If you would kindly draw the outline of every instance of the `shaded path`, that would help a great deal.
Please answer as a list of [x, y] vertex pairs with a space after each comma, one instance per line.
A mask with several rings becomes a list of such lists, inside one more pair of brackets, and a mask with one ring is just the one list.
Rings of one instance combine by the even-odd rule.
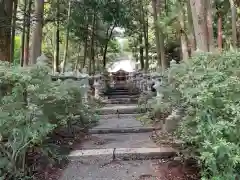
[[[156, 179], [154, 170], [151, 165], [154, 163], [153, 159], [160, 159], [173, 156], [175, 152], [172, 148], [164, 147], [159, 147], [154, 143], [152, 141], [150, 137], [151, 133], [154, 129], [153, 127], [143, 127], [141, 123], [136, 120], [137, 106], [133, 104], [123, 105], [125, 104], [109, 104], [101, 109], [101, 116], [99, 124], [90, 131], [91, 135], [87, 139], [87, 141], [70, 153], [69, 158], [71, 160], [68, 166], [64, 171], [60, 180], [131, 180], [144, 179], [146, 176], [152, 179]], [[121, 101], [121, 95], [114, 99]], [[125, 94], [123, 98], [127, 98]]]

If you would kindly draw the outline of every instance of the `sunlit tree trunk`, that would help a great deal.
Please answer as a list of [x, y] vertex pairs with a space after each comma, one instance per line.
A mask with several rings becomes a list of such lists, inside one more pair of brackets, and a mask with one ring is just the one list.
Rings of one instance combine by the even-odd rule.
[[213, 27], [213, 20], [212, 15], [213, 17], [212, 11], [213, 7], [212, 7], [213, 5], [211, 4], [213, 4], [212, 0], [204, 0], [205, 6], [204, 4], [205, 8], [205, 12], [207, 19], [206, 17], [207, 23], [207, 34], [209, 50], [211, 52], [213, 52], [215, 48], [214, 46], [214, 42]]
[[20, 65], [23, 66], [24, 64], [24, 48], [25, 44], [26, 28], [26, 24], [27, 12], [28, 0], [24, 0], [24, 4], [23, 11], [24, 15], [23, 16], [23, 20], [22, 29], [23, 27], [21, 38], [21, 50]]
[[208, 51], [208, 41], [207, 36], [208, 38], [207, 31], [207, 25], [205, 15], [206, 15], [204, 9], [204, 5], [202, 2], [202, 0], [190, 0], [191, 9], [193, 20], [194, 29], [196, 40], [196, 44], [197, 50], [203, 51], [206, 52]]
[[231, 13], [232, 29], [232, 44], [233, 48], [237, 48], [237, 25], [236, 27], [237, 18], [236, 5], [234, 4], [234, 0], [229, 0], [231, 7]]
[[189, 31], [188, 37], [190, 45], [191, 51], [191, 55], [196, 49], [196, 40], [195, 36], [194, 31], [193, 21], [191, 8], [190, 3], [190, 1], [187, 1], [187, 13], [188, 19], [187, 23]]
[[16, 23], [16, 19], [18, 4], [18, 0], [14, 0], [14, 7], [13, 11], [12, 24], [12, 29], [11, 38], [12, 36], [11, 43], [11, 56], [10, 58], [11, 62], [14, 62], [14, 55], [15, 43], [15, 39]]
[[222, 51], [223, 45], [223, 44], [222, 40], [223, 42], [222, 37], [222, 16], [220, 12], [218, 12], [218, 23], [217, 21], [218, 25], [217, 24], [218, 28], [218, 47], [219, 51]]
[[30, 64], [35, 64], [37, 59], [41, 54], [42, 36], [43, 21], [44, 5], [44, 0], [35, 0], [35, 4], [34, 21], [34, 26], [32, 34], [32, 42], [31, 53]]

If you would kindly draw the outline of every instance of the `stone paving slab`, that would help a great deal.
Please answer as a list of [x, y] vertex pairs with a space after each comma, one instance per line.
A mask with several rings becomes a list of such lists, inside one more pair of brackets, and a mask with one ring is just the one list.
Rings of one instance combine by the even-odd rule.
[[70, 163], [69, 165], [62, 174], [62, 175], [59, 180], [140, 180], [141, 175], [142, 176], [151, 176], [154, 178], [151, 180], [156, 180], [155, 175], [156, 175], [153, 168], [152, 167], [153, 161], [149, 160], [141, 161], [114, 161], [110, 162], [96, 161], [91, 161], [86, 164], [82, 162], [79, 162], [75, 161]]
[[96, 134], [89, 136], [88, 140], [83, 144], [82, 149], [94, 149], [113, 148], [133, 148], [150, 147], [157, 147], [157, 146], [152, 140], [151, 142], [151, 137], [152, 133], [148, 132], [150, 133], [128, 133], [100, 134]]
[[71, 152], [68, 157], [69, 160], [74, 161], [89, 162], [86, 160], [91, 159], [95, 161], [104, 160], [110, 160], [108, 161], [115, 160], [137, 160], [158, 159], [162, 159], [166, 158], [173, 157], [177, 154], [175, 150], [171, 148], [165, 147], [154, 147], [150, 148], [113, 148], [105, 149], [88, 149], [76, 150]]
[[[139, 176], [143, 175], [152, 176], [154, 180], [154, 170], [151, 168], [152, 158], [163, 158], [177, 155], [173, 148], [158, 147], [151, 139], [152, 132], [146, 132], [144, 133], [123, 133], [101, 134], [91, 134], [84, 143], [79, 145], [75, 150], [70, 153], [69, 157], [70, 163], [63, 173], [59, 180], [144, 180]], [[118, 130], [125, 129], [149, 128], [147, 127], [143, 127], [140, 122], [135, 119], [138, 112], [138, 108], [137, 105], [131, 104], [126, 104], [122, 105], [118, 104], [109, 104], [100, 110], [102, 115], [98, 126], [92, 129], [93, 131], [102, 130]]]
[[[126, 119], [127, 118], [134, 118], [139, 117], [139, 114], [121, 114], [119, 117], [120, 118]], [[104, 115], [99, 115], [100, 119], [117, 118], [118, 118], [118, 116], [117, 114], [106, 114]]]
[[115, 156], [116, 159], [127, 160], [134, 160], [155, 159], [160, 159], [172, 157], [176, 155], [176, 151], [174, 149], [165, 147], [158, 147], [156, 148], [116, 148], [115, 153], [114, 152]]
[[119, 115], [119, 119], [117, 114], [115, 117], [107, 117], [101, 116], [101, 117], [98, 124], [95, 128], [121, 128], [134, 127], [138, 127], [142, 126], [141, 122], [137, 120], [136, 121], [136, 116], [129, 116]]
[[122, 128], [94, 128], [89, 130], [89, 134], [102, 134], [119, 133], [141, 133], [150, 132], [161, 129], [162, 128], [146, 127], [138, 126], [140, 127], [132, 127], [128, 128], [130, 127]]
[[138, 103], [138, 98], [122, 98], [120, 99], [108, 99], [106, 103], [107, 104], [127, 104]]
[[129, 114], [124, 114], [116, 115], [118, 114], [114, 114], [110, 115], [101, 115], [100, 118], [98, 125], [91, 129], [89, 131], [90, 134], [97, 134], [116, 133], [136, 133], [151, 132], [155, 130], [157, 130], [160, 128], [149, 127], [151, 126], [146, 126], [144, 127], [139, 120], [136, 120], [136, 119], [138, 115], [137, 114], [133, 115]]
[[107, 98], [111, 99], [115, 99], [128, 98], [137, 98], [140, 96], [138, 95], [125, 95], [121, 94], [123, 95], [119, 94], [121, 95], [115, 94], [111, 95]]
[[129, 114], [136, 113], [138, 112], [138, 108], [137, 105], [127, 104], [122, 105], [120, 104], [115, 104], [117, 105], [111, 104], [107, 104], [106, 106], [100, 109], [100, 115], [109, 114], [118, 114], [116, 113], [123, 114]]

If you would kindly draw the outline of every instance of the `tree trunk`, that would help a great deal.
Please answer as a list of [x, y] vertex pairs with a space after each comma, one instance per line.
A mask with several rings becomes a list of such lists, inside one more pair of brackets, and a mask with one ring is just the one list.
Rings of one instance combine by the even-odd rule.
[[202, 1], [203, 0], [190, 0], [191, 9], [192, 13], [194, 29], [196, 40], [196, 45], [198, 50], [206, 52], [208, 51], [207, 26], [207, 24], [205, 20], [204, 7]]
[[153, 15], [154, 23], [155, 38], [156, 44], [157, 57], [158, 63], [159, 68], [161, 65], [161, 58], [160, 43], [160, 36], [159, 32], [158, 19], [157, 2], [159, 0], [152, 0]]
[[83, 68], [84, 68], [86, 64], [86, 60], [88, 52], [88, 40], [89, 32], [88, 27], [89, 29], [88, 19], [88, 15], [86, 15], [85, 18], [85, 23], [86, 27], [84, 28], [86, 29], [85, 32], [86, 30], [85, 34], [84, 51], [83, 64]]
[[33, 29], [32, 38], [31, 58], [30, 64], [35, 64], [38, 57], [41, 56], [41, 52], [42, 38], [43, 18], [44, 8], [44, 0], [35, 0], [35, 4], [34, 21], [35, 24]]
[[[163, 31], [163, 27], [160, 27], [160, 24], [158, 23], [159, 28], [159, 34], [160, 44], [160, 48], [161, 62], [162, 70], [165, 70], [167, 68], [168, 64], [166, 60], [168, 60], [165, 57], [164, 39], [165, 39]], [[160, 20], [161, 15], [162, 17], [164, 10], [164, 8], [165, 4], [164, 6], [165, 1], [163, 0], [158, 0], [157, 3], [157, 8], [158, 18], [158, 22], [161, 21]]]
[[81, 47], [81, 43], [79, 43], [78, 51], [78, 55], [77, 60], [75, 64], [75, 68], [73, 69], [78, 70], [79, 70], [80, 59], [81, 55], [80, 57], [81, 53], [80, 55]]
[[24, 66], [27, 66], [29, 63], [29, 56], [30, 46], [29, 48], [30, 40], [30, 36], [31, 20], [31, 14], [32, 4], [32, 0], [28, 0], [27, 16], [26, 17], [26, 34], [25, 38], [24, 51]]
[[13, 0], [9, 0], [5, 1], [1, 1], [0, 4], [0, 19], [2, 19], [2, 21], [0, 21], [0, 60], [5, 61], [11, 62], [11, 26], [12, 18], [13, 4]]
[[95, 72], [95, 53], [94, 49], [95, 35], [96, 18], [96, 13], [93, 14], [92, 27], [91, 42], [91, 48], [90, 46], [91, 53], [90, 62], [92, 66], [92, 72], [90, 72], [94, 74]]
[[208, 37], [207, 35], [208, 41], [209, 51], [212, 52], [215, 50], [214, 43], [213, 27], [212, 11], [213, 8], [212, 5], [213, 4], [212, 0], [204, 0], [205, 5], [204, 5], [206, 8], [205, 7], [206, 11], [205, 13], [207, 17], [206, 19], [207, 21], [207, 31], [208, 33], [207, 32]]
[[237, 20], [237, 14], [236, 5], [234, 4], [234, 0], [229, 0], [231, 7], [231, 13], [232, 29], [232, 44], [233, 48], [237, 48], [237, 28], [236, 24]]
[[145, 46], [145, 64], [144, 69], [145, 67], [145, 72], [147, 72], [149, 67], [149, 48], [148, 33], [148, 20], [147, 18], [146, 22], [147, 20], [144, 32]]
[[[179, 23], [181, 28], [180, 32], [181, 46], [182, 54], [182, 58], [185, 62], [189, 57], [188, 52], [187, 40], [187, 37], [185, 31], [185, 23], [184, 12], [183, 8], [179, 6], [179, 8], [181, 8], [179, 15]], [[179, 5], [181, 5], [180, 3]]]
[[190, 42], [191, 54], [196, 50], [196, 40], [195, 36], [194, 31], [193, 21], [191, 8], [190, 3], [190, 1], [187, 1], [187, 9], [188, 21], [187, 25], [188, 24], [189, 33], [188, 37], [189, 36], [188, 38]]
[[218, 47], [220, 52], [221, 52], [223, 47], [222, 40], [222, 16], [220, 12], [218, 14]]
[[65, 46], [64, 57], [62, 65], [62, 72], [66, 71], [65, 70], [66, 60], [67, 62], [68, 51], [69, 37], [70, 25], [71, 9], [71, 1], [69, 1], [68, 14], [67, 27], [65, 41]]
[[147, 72], [149, 64], [148, 65], [149, 61], [149, 56], [148, 51], [149, 53], [148, 38], [148, 15], [147, 10], [145, 13], [144, 7], [142, 3], [142, 0], [140, 1], [141, 11], [141, 16], [143, 28], [143, 33], [145, 48], [145, 60], [144, 67], [143, 67], [146, 72]]
[[140, 33], [139, 38], [139, 45], [140, 43], [139, 52], [140, 58], [141, 70], [145, 69], [144, 68], [144, 54], [143, 41], [143, 37], [142, 33]]
[[26, 28], [26, 24], [27, 12], [27, 8], [28, 0], [24, 0], [24, 4], [23, 13], [24, 13], [23, 20], [22, 28], [23, 28], [21, 39], [21, 51], [20, 64], [22, 68], [24, 64], [24, 50], [25, 42]]
[[111, 26], [113, 27], [109, 27], [110, 30], [110, 32], [108, 32], [109, 30], [107, 32], [106, 38], [107, 36], [106, 42], [104, 47], [103, 62], [103, 68], [107, 67], [106, 66], [106, 58], [108, 46], [108, 44], [112, 36], [113, 31], [115, 27], [115, 25]]
[[18, 6], [18, 0], [14, 0], [14, 7], [13, 11], [12, 24], [12, 31], [11, 38], [12, 36], [11, 41], [11, 54], [10, 61], [13, 62], [14, 62], [14, 55], [15, 43], [15, 39], [16, 23], [17, 8]]
[[[57, 0], [57, 23], [55, 29], [56, 27], [55, 42], [55, 49], [54, 60], [54, 64], [53, 66], [54, 72], [60, 72], [59, 69], [59, 60], [60, 56], [59, 58], [60, 50], [60, 28], [59, 30], [60, 26], [60, 7], [59, 0]], [[62, 69], [64, 69], [63, 64], [62, 65]]]

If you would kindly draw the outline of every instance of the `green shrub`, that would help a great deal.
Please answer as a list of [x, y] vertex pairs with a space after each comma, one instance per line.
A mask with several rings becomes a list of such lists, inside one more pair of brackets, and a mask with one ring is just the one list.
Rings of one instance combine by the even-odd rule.
[[[165, 85], [163, 91], [165, 98], [163, 102], [167, 103], [167, 111], [173, 107], [180, 106], [185, 109], [185, 115], [181, 122], [179, 130], [179, 135], [193, 151], [202, 164], [202, 179], [227, 180], [235, 180], [240, 174], [240, 87], [240, 52], [227, 52], [222, 54], [200, 54], [194, 57], [187, 62], [184, 62], [171, 68], [166, 72], [164, 77]], [[162, 108], [166, 112], [166, 107]]]
[[47, 67], [38, 65], [31, 67], [25, 68], [13, 66], [1, 62], [0, 67], [0, 107], [1, 111], [0, 116], [0, 179], [19, 179], [24, 177], [33, 175], [30, 171], [28, 166], [30, 165], [27, 161], [27, 152], [36, 150], [44, 152], [45, 142], [53, 132], [64, 127], [68, 127], [69, 131], [73, 131], [72, 125], [78, 126], [83, 129], [88, 127], [97, 120], [94, 112], [93, 107], [89, 107], [86, 103], [83, 104], [81, 95], [84, 91], [81, 87], [81, 82], [76, 82], [68, 80], [62, 82], [58, 81], [53, 82], [50, 75]]

